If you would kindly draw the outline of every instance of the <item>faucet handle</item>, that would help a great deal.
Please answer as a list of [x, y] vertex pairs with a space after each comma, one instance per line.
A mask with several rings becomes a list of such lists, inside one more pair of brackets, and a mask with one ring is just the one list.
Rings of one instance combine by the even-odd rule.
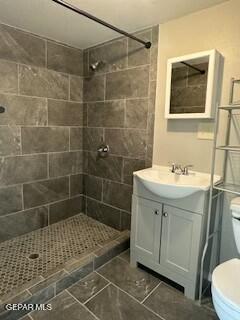
[[193, 167], [193, 165], [185, 165], [183, 169], [183, 175], [188, 175], [189, 174], [189, 170], [188, 169]]
[[171, 172], [174, 173], [175, 173], [175, 172], [177, 165], [174, 163], [172, 163], [171, 166]]

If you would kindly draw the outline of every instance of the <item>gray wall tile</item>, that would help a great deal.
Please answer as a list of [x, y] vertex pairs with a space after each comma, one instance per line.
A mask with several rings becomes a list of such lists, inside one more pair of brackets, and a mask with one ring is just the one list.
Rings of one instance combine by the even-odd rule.
[[42, 154], [40, 155], [35, 155], [21, 156], [2, 158], [0, 160], [0, 186], [5, 186], [13, 184], [17, 184], [35, 180], [38, 180], [47, 178], [47, 155]]
[[81, 103], [63, 101], [55, 100], [48, 100], [48, 121], [49, 125], [66, 126], [82, 126], [83, 124], [83, 107]]
[[83, 198], [82, 196], [78, 196], [73, 198], [56, 203], [49, 206], [49, 214], [50, 224], [54, 223], [59, 221], [70, 217], [81, 212], [82, 212], [83, 204]]
[[120, 70], [123, 69], [127, 67], [127, 39], [125, 38], [126, 39], [122, 39], [109, 42], [103, 45], [102, 44], [99, 46], [92, 48], [89, 49], [89, 65], [96, 62], [97, 61], [102, 61], [103, 63], [100, 67], [96, 72], [99, 73], [103, 73], [107, 72]]
[[39, 37], [33, 36], [32, 34], [21, 31], [17, 29], [0, 24], [0, 59], [10, 60], [16, 62], [44, 67], [45, 65], [45, 41]]
[[56, 71], [63, 72], [71, 74], [82, 75], [83, 73], [83, 54], [81, 50], [66, 46], [51, 41], [47, 41], [47, 67]]
[[82, 173], [83, 167], [83, 155], [82, 151], [78, 151], [74, 152], [70, 152], [58, 153], [50, 154], [49, 157], [49, 171], [50, 177], [54, 177], [67, 175], [72, 174]]
[[0, 210], [0, 216], [15, 212], [22, 210], [22, 188], [19, 184], [18, 186], [9, 187], [5, 188], [0, 188], [0, 205], [1, 203]]
[[131, 213], [125, 211], [121, 211], [121, 228], [122, 232], [124, 230], [131, 230]]
[[104, 100], [105, 76], [100, 75], [98, 76], [93, 76], [85, 78], [84, 77], [83, 89], [84, 102], [93, 101], [100, 101]]
[[101, 128], [84, 128], [83, 131], [83, 148], [84, 150], [93, 151], [97, 151], [98, 147], [103, 143], [103, 129]]
[[82, 150], [83, 148], [83, 128], [78, 128], [78, 127], [76, 128], [70, 128], [70, 150]]
[[94, 103], [90, 103], [86, 104], [87, 108], [87, 117], [86, 115], [87, 121], [87, 126], [90, 127], [103, 127], [104, 125], [104, 112], [105, 102], [96, 102]]
[[89, 197], [99, 200], [103, 199], [102, 198], [102, 179], [94, 176], [88, 175], [84, 175], [84, 194]]
[[131, 209], [132, 187], [128, 185], [118, 183], [111, 181], [104, 181], [103, 184], [103, 202], [107, 203], [108, 204], [127, 211], [131, 211]]
[[[131, 187], [132, 179], [132, 171], [141, 168], [144, 163], [151, 165], [152, 154], [153, 130], [155, 103], [158, 27], [152, 29], [153, 45], [150, 51], [141, 49], [134, 43], [124, 38], [109, 42], [83, 51], [48, 41], [48, 69], [46, 68], [45, 49], [46, 40], [0, 24], [0, 60], [0, 87], [0, 104], [6, 107], [5, 113], [1, 115], [0, 122], [1, 140], [0, 156], [8, 156], [0, 159], [0, 187], [11, 186], [0, 190], [3, 206], [0, 216], [8, 217], [20, 215], [27, 216], [22, 214], [21, 184], [25, 184], [25, 205], [30, 206], [57, 200], [67, 196], [74, 197], [84, 193], [91, 199], [99, 199], [91, 206], [97, 209], [94, 217], [119, 229], [123, 229], [130, 225], [130, 217], [125, 208], [116, 209], [112, 207], [122, 201], [126, 205], [130, 200], [121, 199], [122, 190], [118, 188], [119, 200], [116, 193], [112, 200], [105, 195], [105, 201], [111, 200], [114, 204], [107, 205], [101, 202], [104, 195], [102, 188], [102, 179], [126, 183], [118, 185]], [[52, 206], [52, 222], [57, 221], [79, 212], [79, 205], [84, 211], [85, 199], [61, 201]], [[111, 154], [107, 159], [98, 159], [96, 149], [104, 139], [110, 144]], [[94, 74], [89, 69], [89, 64], [102, 59], [104, 64]], [[21, 152], [54, 152], [49, 155], [45, 154], [22, 156], [17, 154]], [[19, 126], [23, 126], [23, 139], [19, 141]], [[16, 62], [24, 64], [19, 66], [19, 97], [18, 94], [18, 70]], [[145, 105], [137, 103], [139, 98], [147, 101]], [[31, 224], [36, 228], [35, 219], [29, 221], [29, 229]], [[70, 188], [63, 182], [70, 178]], [[82, 172], [89, 174], [83, 182]], [[15, 236], [19, 233], [14, 231], [9, 237]], [[76, 151], [83, 149], [83, 138], [86, 151]], [[130, 102], [126, 103], [127, 98], [136, 99]], [[141, 35], [145, 37], [149, 34], [143, 31]], [[49, 176], [61, 178], [48, 180]], [[128, 69], [127, 60], [133, 68]], [[127, 53], [127, 42], [131, 53]], [[109, 193], [114, 187], [105, 190]], [[82, 71], [87, 78], [82, 78]], [[91, 127], [84, 130], [82, 126]], [[144, 66], [147, 62], [151, 66]], [[145, 126], [148, 118], [148, 127]], [[11, 215], [7, 213], [18, 212]], [[147, 104], [148, 112], [146, 117]]]
[[120, 228], [120, 210], [99, 202], [92, 199], [87, 198], [87, 215], [107, 225], [119, 230]]
[[[47, 106], [46, 99], [42, 98], [38, 98], [26, 97], [14, 95], [0, 94], [0, 105], [5, 106], [5, 113], [1, 114], [0, 121], [0, 125], [30, 125], [39, 126], [43, 125], [43, 126], [47, 124]], [[1, 82], [1, 75], [0, 80]]]
[[63, 177], [61, 178], [41, 181], [23, 185], [23, 190], [24, 208], [30, 208], [45, 204], [56, 201], [60, 200], [65, 199], [69, 196], [69, 177]]
[[[151, 48], [150, 50], [146, 50], [146, 48], [141, 44], [129, 38], [128, 41], [128, 66], [136, 66], [150, 64], [150, 56]], [[133, 34], [135, 35], [139, 38], [147, 42], [151, 41], [152, 35], [151, 30], [148, 30], [141, 32]]]
[[125, 101], [123, 100], [119, 100], [115, 101], [108, 101], [96, 103], [89, 103], [88, 106], [87, 112], [88, 126], [91, 127], [124, 127], [125, 109]]
[[84, 188], [83, 184], [84, 176], [82, 174], [79, 174], [75, 175], [71, 175], [70, 178], [70, 196], [73, 196], [71, 197], [81, 194], [83, 194]]
[[146, 97], [148, 96], [149, 76], [149, 67], [137, 67], [139, 68], [130, 69], [122, 71], [106, 74], [106, 99], [113, 100], [111, 99], [133, 98]]
[[74, 101], [78, 101], [82, 102], [83, 100], [83, 78], [82, 78], [78, 76], [72, 76], [71, 74], [70, 79], [70, 99]]
[[69, 150], [69, 131], [67, 128], [39, 127], [22, 127], [22, 150], [24, 154], [31, 153], [37, 153], [63, 151]]
[[47, 226], [48, 222], [48, 211], [46, 207], [37, 208], [23, 211], [14, 214], [0, 217], [0, 241], [4, 241], [12, 238], [32, 231], [43, 227]]
[[68, 76], [54, 71], [41, 68], [31, 67], [27, 66], [23, 66], [19, 66], [20, 71], [19, 78], [19, 87], [20, 93], [24, 95], [44, 97], [59, 99], [67, 99], [68, 97], [69, 85], [69, 81]]
[[1, 60], [0, 61], [0, 92], [13, 93], [17, 93], [18, 89], [18, 73], [17, 64]]
[[151, 54], [150, 61], [151, 59], [150, 72], [150, 80], [156, 80], [157, 78], [157, 66], [158, 48], [158, 44], [159, 30], [159, 26], [157, 25], [152, 28], [152, 41]]
[[88, 155], [88, 173], [92, 175], [104, 178], [113, 180], [114, 181], [121, 181], [121, 176], [123, 160], [122, 157], [110, 156], [106, 158], [98, 158], [96, 153], [94, 152], [89, 152]]
[[131, 128], [135, 128], [146, 129], [147, 127], [148, 104], [149, 99], [132, 99], [126, 101], [126, 118], [125, 127]]
[[20, 154], [21, 149], [20, 142], [20, 127], [0, 126], [0, 156], [3, 156], [16, 155]]
[[83, 74], [84, 76], [88, 76], [89, 74], [90, 69], [89, 66], [89, 49], [85, 49], [83, 52]]
[[132, 185], [133, 181], [133, 172], [136, 171], [140, 170], [145, 168], [145, 160], [134, 159], [130, 159], [124, 158], [123, 171], [123, 181], [124, 183]]
[[150, 85], [149, 100], [149, 110], [148, 108], [149, 113], [154, 113], [155, 111], [156, 94], [156, 92], [157, 82], [155, 81], [150, 81]]
[[110, 150], [112, 154], [120, 155], [125, 156], [139, 157], [143, 157], [145, 156], [146, 146], [146, 132], [142, 130], [126, 129], [106, 129], [105, 132], [105, 139], [106, 143], [110, 146]]

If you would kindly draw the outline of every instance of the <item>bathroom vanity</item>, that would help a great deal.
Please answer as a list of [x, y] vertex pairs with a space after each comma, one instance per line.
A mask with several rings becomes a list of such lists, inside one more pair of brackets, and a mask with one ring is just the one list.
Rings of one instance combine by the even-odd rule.
[[[134, 184], [132, 202], [131, 250], [131, 265], [135, 266], [139, 263], [170, 279], [184, 287], [186, 296], [191, 299], [195, 299], [197, 294], [198, 284], [199, 268], [206, 228], [205, 214], [208, 206], [208, 192], [210, 185], [210, 175], [192, 172], [185, 176], [175, 175], [168, 167], [155, 167], [143, 170], [134, 173]], [[215, 178], [216, 182], [221, 177], [216, 176]]]

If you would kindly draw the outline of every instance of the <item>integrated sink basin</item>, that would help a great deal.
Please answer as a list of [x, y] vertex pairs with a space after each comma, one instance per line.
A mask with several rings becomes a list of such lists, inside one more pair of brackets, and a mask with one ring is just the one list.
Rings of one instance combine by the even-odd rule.
[[[172, 173], [169, 167], [159, 166], [154, 166], [150, 168], [134, 172], [134, 176], [138, 177], [146, 188], [153, 193], [161, 197], [172, 199], [177, 199], [186, 197], [190, 195], [199, 191], [208, 191], [210, 187], [210, 174], [203, 173], [194, 171], [189, 171], [189, 174], [187, 175]], [[214, 175], [214, 183], [215, 183], [221, 180], [220, 176]]]

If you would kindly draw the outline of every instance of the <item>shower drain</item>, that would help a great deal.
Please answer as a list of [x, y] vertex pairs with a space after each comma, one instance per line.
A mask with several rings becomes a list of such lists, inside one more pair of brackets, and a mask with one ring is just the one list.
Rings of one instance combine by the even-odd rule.
[[29, 255], [28, 258], [28, 259], [33, 260], [34, 260], [39, 258], [39, 254], [37, 253], [33, 253]]

